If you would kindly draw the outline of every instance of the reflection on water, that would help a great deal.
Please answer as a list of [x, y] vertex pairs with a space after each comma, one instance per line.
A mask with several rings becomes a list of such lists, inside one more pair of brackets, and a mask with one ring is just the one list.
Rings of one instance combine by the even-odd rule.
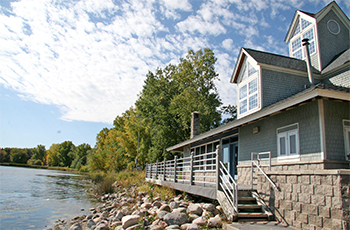
[[95, 206], [91, 197], [88, 196], [86, 192], [88, 186], [83, 180], [83, 176], [70, 173], [53, 170], [36, 169], [15, 167], [0, 166], [0, 229], [46, 229], [52, 227], [57, 219], [70, 219], [78, 215], [87, 214], [90, 207]]

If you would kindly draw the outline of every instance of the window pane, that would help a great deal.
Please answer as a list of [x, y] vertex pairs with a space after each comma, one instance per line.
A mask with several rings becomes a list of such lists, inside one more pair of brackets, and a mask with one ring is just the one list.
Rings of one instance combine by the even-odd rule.
[[280, 144], [280, 155], [286, 155], [286, 146], [285, 139], [286, 139], [285, 137], [281, 137], [279, 140]]
[[257, 78], [256, 78], [250, 82], [249, 83], [249, 95], [256, 93], [257, 89]]
[[257, 71], [249, 62], [248, 64], [248, 76], [250, 76], [256, 73]]
[[298, 24], [296, 29], [293, 35], [293, 37], [297, 35], [300, 31], [300, 23], [298, 19]]
[[311, 22], [304, 19], [302, 19], [302, 28], [303, 30], [308, 27], [311, 23]]
[[299, 49], [301, 48], [301, 37], [298, 37], [297, 39], [292, 42], [292, 52], [294, 52]]
[[314, 41], [312, 41], [309, 46], [309, 50], [310, 54], [316, 53], [315, 52], [315, 45]]
[[245, 85], [241, 87], [239, 91], [240, 93], [240, 99], [242, 99], [246, 97], [247, 95], [247, 85]]
[[293, 57], [300, 59], [302, 59], [303, 58], [302, 51], [300, 48], [297, 52], [293, 53]]
[[257, 94], [254, 95], [249, 98], [249, 110], [253, 109], [258, 107], [258, 98]]
[[295, 154], [297, 153], [296, 148], [297, 150], [296, 143], [296, 135], [291, 135], [290, 137], [289, 135], [289, 140], [290, 144], [289, 142], [290, 146], [289, 146], [290, 148], [290, 154]]
[[245, 99], [245, 100], [240, 102], [240, 114], [242, 114], [246, 112], [247, 112], [247, 99]]
[[309, 40], [310, 41], [314, 39], [313, 30], [313, 29], [308, 30], [305, 34], [304, 32], [303, 39], [308, 38]]

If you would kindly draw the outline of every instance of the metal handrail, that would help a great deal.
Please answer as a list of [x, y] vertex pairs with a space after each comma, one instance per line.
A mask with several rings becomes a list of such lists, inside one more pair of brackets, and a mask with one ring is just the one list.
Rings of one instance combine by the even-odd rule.
[[[228, 176], [228, 179], [224, 179], [224, 177], [220, 175], [221, 181], [225, 182], [224, 183], [220, 183], [220, 185], [227, 198], [232, 206], [234, 210], [234, 211], [238, 212], [238, 186], [236, 182], [230, 174], [225, 166], [221, 160], [220, 163], [220, 171], [222, 175]], [[229, 184], [231, 188], [229, 188], [227, 184]], [[225, 189], [224, 187], [223, 185], [225, 185]], [[229, 182], [232, 181], [231, 183]], [[233, 190], [233, 194], [232, 192]]]
[[[268, 176], [262, 169], [259, 164], [261, 160], [268, 160], [269, 162], [269, 169], [271, 172], [271, 152], [267, 152], [257, 153], [253, 152], [251, 153], [252, 169], [252, 178], [251, 176], [252, 181], [251, 182], [253, 188], [253, 184], [254, 164], [261, 172], [274, 188], [275, 189], [279, 191], [279, 189], [276, 185]], [[268, 153], [269, 157], [264, 159], [260, 159], [260, 155], [267, 155]], [[254, 159], [254, 155], [257, 155], [257, 158], [258, 164]]]

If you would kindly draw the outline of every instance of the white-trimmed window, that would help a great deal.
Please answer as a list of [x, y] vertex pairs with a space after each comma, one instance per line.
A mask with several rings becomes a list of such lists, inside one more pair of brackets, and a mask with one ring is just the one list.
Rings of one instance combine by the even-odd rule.
[[345, 154], [346, 160], [350, 160], [348, 157], [348, 154], [350, 154], [350, 120], [343, 120], [344, 136], [345, 150]]
[[306, 19], [299, 17], [298, 21], [297, 22], [297, 26], [294, 32], [293, 37], [290, 42], [290, 56], [293, 57], [300, 59], [304, 59], [306, 57], [302, 44], [302, 40], [306, 38], [308, 38], [310, 43], [309, 47], [310, 55], [314, 54], [316, 52], [315, 37], [315, 33], [314, 26], [312, 22]]
[[277, 137], [278, 155], [279, 157], [298, 156], [299, 154], [299, 126], [297, 122], [296, 124], [294, 124], [283, 127], [277, 129]]
[[241, 117], [249, 114], [255, 111], [259, 108], [260, 102], [259, 91], [260, 87], [259, 84], [259, 80], [258, 67], [252, 64], [246, 60], [242, 69], [244, 70], [240, 72], [239, 79], [238, 92], [239, 90], [238, 97], [239, 104], [238, 107], [238, 116]]

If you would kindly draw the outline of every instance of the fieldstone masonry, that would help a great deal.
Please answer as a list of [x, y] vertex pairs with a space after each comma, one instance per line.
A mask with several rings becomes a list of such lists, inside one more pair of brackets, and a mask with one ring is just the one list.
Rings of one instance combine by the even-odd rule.
[[[350, 170], [343, 169], [341, 170], [309, 170], [287, 171], [282, 168], [278, 171], [272, 171], [266, 172], [272, 181], [279, 187], [280, 191], [274, 190], [271, 185], [263, 175], [258, 173], [257, 190], [261, 197], [266, 203], [279, 221], [284, 222], [289, 225], [302, 229], [311, 229], [315, 230], [320, 229], [337, 229], [350, 230]], [[247, 171], [248, 167], [241, 167], [241, 171]], [[250, 170], [248, 175], [251, 175]]]

